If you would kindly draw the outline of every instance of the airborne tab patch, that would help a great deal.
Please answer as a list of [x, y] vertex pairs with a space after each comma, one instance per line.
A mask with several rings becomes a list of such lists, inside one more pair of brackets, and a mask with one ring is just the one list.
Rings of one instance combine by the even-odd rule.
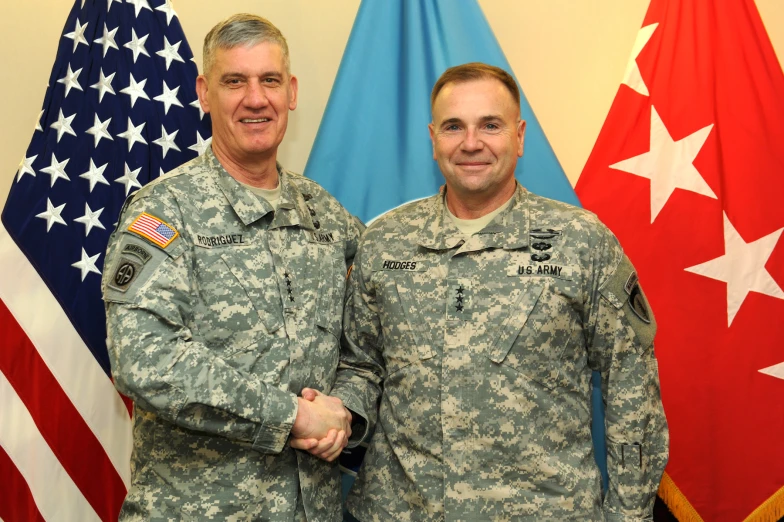
[[152, 255], [145, 249], [141, 246], [133, 243], [127, 243], [122, 250], [122, 254], [123, 253], [131, 254], [137, 257], [145, 263], [151, 259]]
[[166, 248], [179, 234], [175, 229], [156, 217], [146, 213], [142, 213], [133, 221], [128, 230], [145, 238], [162, 248]]

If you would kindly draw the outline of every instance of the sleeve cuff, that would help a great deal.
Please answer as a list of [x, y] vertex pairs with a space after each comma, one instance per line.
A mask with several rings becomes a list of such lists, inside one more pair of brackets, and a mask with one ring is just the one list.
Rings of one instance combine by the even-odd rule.
[[253, 443], [253, 449], [262, 453], [276, 454], [282, 451], [288, 439], [296, 417], [298, 407], [297, 398], [293, 393], [269, 386], [265, 394], [262, 406], [262, 424]]
[[604, 517], [605, 522], [652, 522], [653, 520], [652, 516], [643, 518], [639, 517], [625, 515], [618, 513], [604, 511]]
[[341, 399], [344, 405], [352, 413], [352, 422], [351, 426], [352, 434], [349, 439], [347, 448], [356, 448], [369, 434], [369, 420], [367, 415], [361, 406], [359, 401], [355, 400], [353, 396], [344, 396], [338, 391], [333, 390], [333, 395]]

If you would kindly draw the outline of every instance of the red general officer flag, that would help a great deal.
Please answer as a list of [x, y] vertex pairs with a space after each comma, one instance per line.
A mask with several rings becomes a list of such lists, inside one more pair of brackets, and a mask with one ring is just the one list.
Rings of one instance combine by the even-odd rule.
[[637, 39], [627, 71], [599, 137], [575, 190], [585, 207], [595, 212], [617, 235], [637, 269], [659, 324], [656, 342], [664, 405], [671, 431], [670, 460], [659, 492], [680, 521], [769, 521], [784, 516], [784, 241], [784, 76], [753, 0], [653, 0]]

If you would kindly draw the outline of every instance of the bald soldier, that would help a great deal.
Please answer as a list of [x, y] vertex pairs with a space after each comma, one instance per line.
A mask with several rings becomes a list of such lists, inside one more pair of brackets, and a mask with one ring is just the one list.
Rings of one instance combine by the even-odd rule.
[[[395, 209], [375, 221], [364, 233], [353, 266], [344, 323], [345, 344], [333, 393], [366, 421], [366, 433], [374, 429], [367, 453], [346, 507], [359, 521], [468, 521], [487, 520], [532, 521], [650, 521], [655, 495], [668, 455], [668, 430], [661, 402], [653, 340], [656, 327], [632, 265], [613, 234], [590, 212], [530, 193], [514, 179], [515, 164], [523, 152], [525, 122], [520, 120], [519, 93], [514, 79], [502, 69], [472, 62], [446, 70], [432, 91], [430, 134], [435, 158], [446, 182], [442, 193]], [[606, 412], [609, 489], [603, 497], [591, 439], [591, 371], [601, 371]]]
[[[268, 21], [255, 15], [236, 15], [216, 25], [205, 38], [203, 72], [196, 85], [202, 109], [211, 115], [213, 138], [209, 151], [140, 190], [126, 203], [109, 246], [103, 283], [107, 314], [109, 355], [117, 389], [134, 400], [134, 442], [131, 486], [119, 520], [330, 521], [341, 520], [339, 471], [334, 461], [350, 435], [351, 415], [338, 400], [322, 395], [305, 400], [299, 395], [305, 386], [328, 394], [336, 377], [346, 270], [353, 258], [362, 225], [319, 185], [285, 169], [275, 158], [286, 131], [289, 111], [296, 109], [298, 83], [290, 73], [288, 47], [280, 31]], [[317, 456], [291, 448], [289, 436], [314, 443], [304, 445]]]

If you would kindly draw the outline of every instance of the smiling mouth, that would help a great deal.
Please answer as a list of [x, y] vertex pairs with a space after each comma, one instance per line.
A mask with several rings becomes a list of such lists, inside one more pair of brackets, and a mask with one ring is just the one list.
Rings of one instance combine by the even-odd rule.
[[462, 168], [479, 168], [484, 167], [490, 165], [490, 163], [484, 162], [464, 162], [462, 163], [458, 163], [458, 166]]
[[262, 118], [254, 119], [247, 118], [239, 120], [242, 123], [260, 123], [272, 121], [268, 118]]

